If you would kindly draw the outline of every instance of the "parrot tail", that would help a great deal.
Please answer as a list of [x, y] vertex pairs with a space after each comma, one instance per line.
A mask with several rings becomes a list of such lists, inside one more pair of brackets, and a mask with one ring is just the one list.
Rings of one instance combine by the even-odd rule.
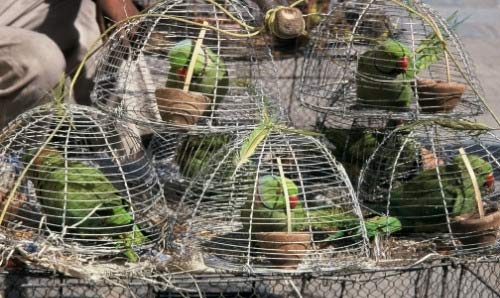
[[[147, 241], [147, 238], [142, 232], [138, 225], [132, 223], [134, 222], [133, 217], [122, 207], [116, 207], [111, 210], [113, 215], [106, 218], [103, 224], [109, 227], [123, 227], [127, 226], [127, 231], [124, 231], [121, 235], [116, 236], [119, 240], [116, 246], [121, 249], [125, 249], [124, 255], [132, 262], [137, 262], [138, 256], [134, 250], [134, 247], [141, 245]], [[131, 228], [131, 232], [128, 227], [128, 225], [133, 224], [132, 229]]]
[[139, 257], [133, 248], [146, 242], [148, 238], [142, 233], [140, 229], [137, 225], [133, 225], [133, 231], [125, 233], [119, 237], [122, 242], [117, 246], [121, 248], [127, 248], [123, 253], [128, 259], [131, 262], [137, 262]]

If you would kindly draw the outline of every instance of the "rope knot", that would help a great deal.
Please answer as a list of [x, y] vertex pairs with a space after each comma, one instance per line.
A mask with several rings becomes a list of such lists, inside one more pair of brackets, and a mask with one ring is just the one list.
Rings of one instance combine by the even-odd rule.
[[266, 27], [271, 33], [273, 35], [281, 39], [291, 39], [296, 38], [301, 35], [305, 33], [305, 22], [302, 13], [299, 9], [293, 7], [283, 6], [277, 6], [270, 9], [266, 12], [264, 21]]

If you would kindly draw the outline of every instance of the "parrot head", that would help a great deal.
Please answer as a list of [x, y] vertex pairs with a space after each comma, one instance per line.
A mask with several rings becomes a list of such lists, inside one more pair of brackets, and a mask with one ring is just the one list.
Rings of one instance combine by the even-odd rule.
[[389, 39], [378, 45], [375, 49], [377, 53], [376, 56], [375, 67], [381, 72], [386, 74], [397, 75], [404, 73], [410, 70], [411, 66], [411, 54], [410, 50], [407, 46], [400, 42], [392, 39]]
[[[194, 42], [190, 39], [184, 39], [173, 46], [168, 53], [168, 60], [171, 66], [171, 70], [178, 76], [181, 81], [185, 81], [185, 80], [193, 52], [194, 48]], [[198, 55], [194, 69], [194, 75], [202, 72], [204, 67], [206, 56], [202, 48]]]
[[[38, 166], [47, 166], [51, 167], [60, 166], [62, 161], [64, 164], [64, 159], [60, 152], [55, 149], [46, 147], [48, 148], [44, 148], [33, 162], [33, 165]], [[25, 154], [22, 161], [26, 164], [28, 164], [38, 151], [38, 149], [34, 149]]]
[[291, 180], [284, 177], [285, 185], [282, 185], [282, 181], [280, 177], [271, 175], [267, 175], [259, 178], [258, 185], [258, 197], [262, 203], [265, 208], [274, 210], [279, 209], [286, 208], [285, 204], [286, 201], [283, 188], [286, 187], [290, 204], [290, 208], [293, 209], [297, 206], [299, 202], [298, 195], [298, 188], [296, 184]]
[[[480, 187], [485, 190], [489, 193], [494, 191], [494, 187], [495, 179], [493, 172], [493, 168], [490, 163], [486, 162], [485, 160], [480, 157], [476, 155], [471, 154], [467, 156], [477, 178], [478, 183]], [[459, 165], [461, 171], [466, 171], [466, 169], [462, 157], [459, 155], [455, 157], [455, 163]]]

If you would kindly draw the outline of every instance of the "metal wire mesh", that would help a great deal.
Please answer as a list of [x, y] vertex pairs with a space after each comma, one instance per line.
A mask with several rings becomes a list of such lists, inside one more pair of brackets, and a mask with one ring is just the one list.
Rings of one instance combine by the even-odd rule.
[[[257, 123], [265, 105], [269, 111], [273, 101], [262, 91], [261, 80], [277, 72], [263, 38], [234, 37], [224, 33], [245, 34], [250, 33], [217, 6], [204, 1], [162, 1], [148, 11], [147, 15], [129, 23], [111, 38], [105, 46], [98, 66], [93, 97], [98, 107], [105, 111], [113, 112], [123, 119], [160, 132], [167, 130], [215, 131], [251, 126]], [[244, 3], [239, 1], [231, 1], [220, 4], [238, 20], [250, 25], [256, 24], [252, 13]], [[187, 73], [196, 43], [202, 40], [200, 52], [194, 65], [193, 77], [190, 82]], [[207, 29], [204, 38], [200, 39], [201, 26], [203, 22], [218, 29]], [[137, 84], [142, 87], [134, 88]]]
[[[222, 30], [248, 34], [216, 6], [195, 0], [179, 0], [160, 2], [149, 11], [156, 16], [143, 17], [127, 24], [105, 44], [93, 95], [98, 108], [154, 132], [146, 155], [134, 133], [94, 109], [69, 106], [46, 106], [22, 115], [1, 134], [0, 179], [0, 207], [7, 210], [0, 239], [1, 261], [13, 251], [5, 248], [13, 245], [21, 259], [45, 252], [55, 265], [70, 253], [89, 256], [116, 255], [130, 250], [162, 250], [165, 220], [173, 214], [164, 204], [161, 183], [175, 211], [175, 225], [169, 230], [173, 257], [162, 255], [166, 264], [157, 265], [158, 257], [144, 257], [136, 273], [132, 267], [105, 266], [98, 268], [88, 264], [85, 279], [74, 279], [51, 273], [26, 270], [0, 272], [0, 289], [6, 297], [455, 297], [498, 297], [498, 259], [469, 263], [463, 254], [474, 252], [481, 256], [498, 252], [497, 226], [479, 231], [457, 231], [456, 197], [451, 196], [444, 184], [458, 171], [446, 173], [445, 168], [457, 165], [457, 148], [464, 148], [469, 156], [477, 156], [492, 166], [494, 177], [498, 177], [498, 139], [493, 133], [461, 132], [433, 124], [412, 127], [411, 132], [394, 129], [384, 118], [418, 118], [432, 116], [476, 115], [482, 108], [469, 86], [455, 108], [441, 105], [439, 96], [422, 90], [422, 79], [444, 80], [448, 73], [454, 82], [479, 88], [467, 55], [451, 28], [430, 9], [418, 3], [416, 10], [434, 19], [447, 36], [451, 54], [459, 58], [464, 74], [441, 57], [416, 78], [400, 80], [411, 91], [411, 104], [407, 110], [371, 101], [360, 97], [355, 85], [369, 85], [359, 70], [359, 61], [377, 39], [393, 38], [410, 45], [414, 59], [419, 44], [429, 40], [430, 27], [422, 20], [388, 0], [336, 1], [309, 1], [303, 12], [321, 11], [321, 19], [312, 14], [306, 17], [309, 30], [316, 27], [307, 52], [299, 40], [292, 50], [268, 46], [269, 37], [232, 38], [219, 31], [207, 29], [200, 56], [205, 60], [204, 71], [215, 73], [212, 81], [206, 82], [207, 73], [194, 76], [188, 89], [182, 92], [184, 81], [172, 62], [172, 48], [189, 39], [193, 45], [202, 31], [199, 26], [170, 18], [177, 17], [200, 24], [204, 21]], [[324, 131], [332, 146], [301, 134], [279, 129], [266, 136], [246, 163], [239, 163], [248, 139], [247, 131], [259, 123], [264, 107], [274, 113], [276, 99], [294, 125]], [[94, 175], [84, 175], [86, 185], [106, 183], [113, 187], [103, 191], [85, 191], [85, 196], [103, 195], [84, 208], [73, 208], [72, 202], [84, 201], [82, 192], [72, 192], [73, 170], [94, 168], [104, 180], [93, 181]], [[404, 228], [396, 237], [369, 237], [365, 222], [375, 213], [399, 216]], [[263, 17], [244, 1], [226, 1], [222, 5], [247, 24], [257, 25]], [[430, 205], [415, 209], [412, 190], [395, 201], [395, 194], [406, 184], [422, 188]], [[176, 254], [178, 248], [193, 269], [200, 249], [205, 272], [171, 273], [183, 269]], [[481, 193], [487, 215], [498, 213], [497, 192]], [[8, 207], [6, 201], [14, 182], [31, 159], [33, 163]], [[415, 178], [427, 171], [435, 173], [439, 188], [419, 186]], [[131, 219], [122, 224], [108, 224], [115, 216], [113, 209], [122, 207]], [[359, 205], [348, 177], [355, 182], [369, 156], [359, 184], [363, 206]], [[462, 258], [430, 262], [426, 261], [437, 254], [453, 254]], [[473, 194], [465, 190], [460, 199], [470, 205]], [[416, 231], [422, 223], [432, 226], [432, 233]], [[459, 180], [469, 189], [471, 177], [461, 176]], [[420, 258], [412, 267], [394, 267]], [[74, 276], [63, 266], [49, 267]], [[422, 210], [439, 214], [412, 216]], [[161, 180], [153, 173], [148, 157], [154, 164]], [[396, 209], [407, 206], [411, 216]], [[485, 235], [487, 244], [475, 241]], [[37, 149], [46, 146], [35, 159]], [[358, 135], [363, 142], [352, 142]], [[482, 168], [475, 173], [480, 180]]]
[[[81, 106], [48, 104], [29, 111], [21, 115], [1, 132], [2, 200], [1, 209], [7, 211], [1, 227], [13, 247], [20, 247], [29, 254], [41, 252], [44, 246], [51, 247], [47, 252], [83, 256], [113, 255], [126, 251], [151, 247], [163, 237], [162, 230], [166, 218], [158, 218], [158, 213], [165, 209], [163, 194], [156, 175], [138, 138], [122, 125], [95, 109]], [[19, 180], [20, 188], [13, 188]]]
[[[345, 297], [498, 297], [499, 293], [497, 289], [498, 281], [498, 265], [493, 262], [477, 263], [463, 263], [455, 264], [435, 262], [433, 265], [397, 270], [376, 271], [359, 273], [350, 272], [338, 275], [322, 274], [276, 275], [242, 277], [226, 275], [215, 276], [208, 274], [200, 275], [195, 286], [188, 278], [173, 284], [185, 289], [177, 294], [186, 297]], [[171, 293], [160, 294], [160, 297], [177, 297]]]
[[195, 245], [203, 250], [205, 264], [210, 267], [237, 270], [265, 271], [276, 270], [308, 271], [314, 268], [339, 268], [351, 265], [367, 255], [366, 246], [366, 237], [360, 211], [351, 185], [342, 166], [335, 161], [320, 141], [308, 136], [275, 130], [265, 137], [246, 158], [247, 162], [239, 163], [254, 133], [239, 138], [222, 149], [211, 158], [206, 168], [194, 179], [184, 195], [183, 202], [177, 210], [177, 214], [192, 214], [184, 219], [180, 216], [176, 224], [184, 228], [176, 228], [184, 232], [175, 237], [181, 237], [181, 245], [188, 247]]
[[52, 272], [37, 270], [18, 269], [6, 271], [0, 274], [0, 287], [2, 292], [1, 296], [7, 298], [59, 298], [82, 297], [108, 297], [112, 298], [139, 297], [157, 297], [153, 287], [140, 281], [134, 280], [129, 280], [126, 286], [114, 284], [110, 282], [98, 282], [66, 277]]
[[130, 280], [127, 287], [121, 287], [105, 282], [83, 281], [64, 277], [45, 272], [21, 271], [8, 271], [0, 273], [0, 289], [2, 297], [11, 298], [17, 297], [48, 298], [93, 297], [149, 297], [164, 298], [187, 297], [219, 297], [223, 298], [248, 297], [322, 297], [329, 298], [368, 297], [372, 298], [393, 297], [448, 297], [452, 298], [469, 297], [500, 297], [498, 275], [500, 270], [498, 260], [486, 260], [488, 261], [455, 263], [445, 262], [434, 262], [430, 265], [408, 268], [366, 272], [346, 272], [342, 274], [250, 275], [219, 273], [204, 273], [189, 275], [179, 275], [170, 279], [171, 283], [168, 288], [158, 288], [146, 283]]
[[432, 251], [442, 254], [454, 254], [461, 255], [467, 253], [489, 254], [497, 253], [498, 243], [497, 234], [500, 223], [498, 216], [498, 190], [496, 190], [498, 173], [499, 139], [493, 132], [462, 129], [449, 125], [457, 122], [424, 122], [419, 124], [409, 124], [397, 129], [384, 139], [362, 170], [358, 191], [358, 196], [362, 204], [382, 213], [398, 217], [403, 225], [402, 239], [413, 241], [415, 247], [421, 248], [414, 251], [415, 256], [421, 256]]
[[[482, 112], [482, 106], [474, 90], [481, 92], [469, 59], [451, 25], [431, 9], [415, 0], [410, 4], [411, 10], [404, 7], [391, 0], [368, 0], [364, 1], [343, 1], [327, 16], [313, 33], [302, 71], [302, 78], [298, 90], [301, 102], [310, 108], [343, 116], [359, 116], [407, 118], [423, 118], [433, 116], [467, 116], [476, 115]], [[433, 29], [438, 28], [446, 42], [447, 53]]]

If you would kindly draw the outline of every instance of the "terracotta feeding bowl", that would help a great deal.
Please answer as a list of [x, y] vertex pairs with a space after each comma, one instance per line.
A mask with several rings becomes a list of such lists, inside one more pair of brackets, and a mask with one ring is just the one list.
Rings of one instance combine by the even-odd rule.
[[420, 107], [424, 113], [449, 112], [453, 110], [458, 104], [462, 96], [466, 89], [466, 85], [454, 82], [447, 82], [439, 80], [425, 79], [417, 79], [417, 87]]
[[500, 211], [496, 209], [488, 213], [481, 219], [477, 213], [471, 214], [466, 214], [455, 217], [454, 222], [451, 223], [451, 227], [457, 238], [465, 245], [473, 247], [480, 247], [489, 246], [495, 244], [498, 236], [498, 230], [500, 226]]
[[300, 233], [292, 232], [294, 233], [280, 232], [264, 232], [260, 233], [256, 233], [255, 238], [259, 241], [257, 245], [264, 250], [262, 253], [272, 264], [277, 265], [283, 268], [296, 269], [301, 260], [303, 255], [310, 249], [311, 237], [310, 233]]
[[187, 92], [181, 89], [169, 88], [163, 88], [159, 89], [156, 89], [155, 93], [160, 115], [163, 121], [173, 122], [180, 125], [192, 125], [196, 124], [198, 120], [205, 112], [209, 105], [210, 101], [205, 95], [195, 92]]

